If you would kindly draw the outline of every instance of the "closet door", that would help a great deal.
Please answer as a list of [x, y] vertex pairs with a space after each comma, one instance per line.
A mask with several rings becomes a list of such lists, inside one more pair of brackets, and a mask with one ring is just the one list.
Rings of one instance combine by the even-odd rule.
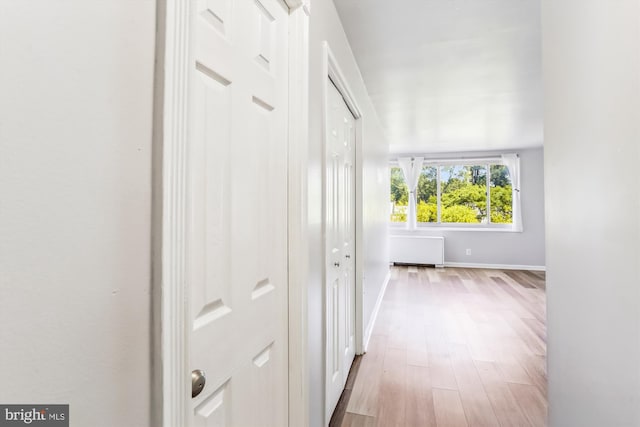
[[280, 0], [199, 0], [193, 2], [191, 22], [192, 56], [190, 82], [189, 198], [189, 253], [188, 257], [191, 317], [189, 362], [194, 391], [191, 426], [241, 426], [282, 427], [288, 424], [287, 182], [288, 128], [288, 10]]
[[327, 263], [326, 267], [327, 349], [327, 419], [331, 416], [345, 385], [348, 374], [355, 355], [355, 173], [354, 169], [355, 157], [355, 120], [340, 93], [330, 80], [328, 86], [327, 118], [326, 191], [326, 231]]

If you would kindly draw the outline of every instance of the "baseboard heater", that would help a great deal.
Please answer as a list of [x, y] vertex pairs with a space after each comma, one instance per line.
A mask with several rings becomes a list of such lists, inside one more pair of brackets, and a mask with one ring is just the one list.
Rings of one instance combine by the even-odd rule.
[[390, 238], [390, 262], [397, 264], [420, 265], [433, 265], [437, 267], [444, 267], [444, 237], [410, 236], [402, 236], [392, 235]]

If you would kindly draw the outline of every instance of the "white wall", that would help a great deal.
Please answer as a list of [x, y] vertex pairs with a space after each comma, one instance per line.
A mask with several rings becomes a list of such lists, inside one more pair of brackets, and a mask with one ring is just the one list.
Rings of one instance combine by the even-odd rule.
[[366, 326], [377, 297], [388, 271], [387, 217], [388, 211], [388, 147], [336, 11], [332, 1], [316, 1], [312, 4], [310, 20], [310, 72], [309, 81], [310, 101], [309, 122], [310, 126], [309, 143], [309, 175], [308, 179], [309, 221], [309, 326], [310, 412], [310, 427], [323, 426], [324, 410], [324, 308], [323, 304], [324, 282], [323, 276], [324, 260], [324, 246], [322, 230], [323, 211], [322, 206], [323, 185], [322, 178], [322, 164], [324, 157], [322, 101], [322, 87], [327, 76], [322, 75], [323, 41], [328, 42], [349, 84], [363, 116], [363, 136], [364, 144], [361, 157], [363, 172], [363, 223], [364, 247], [359, 249], [364, 267], [364, 317]]
[[[523, 229], [523, 233], [484, 231], [432, 230], [421, 230], [411, 231], [393, 226], [390, 227], [390, 233], [395, 235], [402, 234], [433, 236], [445, 236], [445, 263], [479, 264], [534, 268], [542, 268], [545, 264], [544, 188], [544, 173], [543, 148], [517, 150], [521, 160], [521, 186]], [[472, 153], [456, 153], [432, 155], [428, 158], [449, 158], [500, 155], [496, 152], [474, 152]], [[466, 249], [471, 249], [471, 255], [466, 255]]]
[[152, 98], [156, 1], [4, 0], [0, 4], [0, 266], [0, 403], [69, 403], [72, 426], [148, 426], [150, 422], [150, 258]]
[[548, 370], [551, 427], [639, 426], [640, 422], [640, 184], [638, 166], [640, 162], [640, 3], [636, 0], [605, 1], [597, 0], [575, 0], [567, 1], [543, 0], [543, 54], [545, 94], [545, 155], [548, 316]]

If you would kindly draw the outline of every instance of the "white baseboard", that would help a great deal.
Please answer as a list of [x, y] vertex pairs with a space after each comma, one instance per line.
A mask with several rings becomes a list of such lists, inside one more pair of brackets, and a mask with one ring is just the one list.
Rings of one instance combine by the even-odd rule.
[[491, 269], [514, 270], [546, 271], [546, 266], [526, 265], [517, 265], [495, 264], [471, 263], [445, 262], [445, 267], [466, 268]]
[[363, 349], [365, 353], [368, 348], [369, 343], [378, 313], [385, 293], [390, 280], [391, 272], [389, 271], [386, 276], [383, 284], [381, 288], [375, 305], [368, 324], [365, 330], [363, 342]]

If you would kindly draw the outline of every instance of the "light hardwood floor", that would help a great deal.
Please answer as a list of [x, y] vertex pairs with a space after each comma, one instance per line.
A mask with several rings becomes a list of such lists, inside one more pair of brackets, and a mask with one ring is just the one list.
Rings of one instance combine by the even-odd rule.
[[367, 353], [357, 362], [350, 382], [332, 422], [332, 426], [426, 427], [465, 426], [541, 427], [546, 425], [547, 405], [545, 299], [544, 273], [537, 272], [419, 267], [392, 267], [392, 276], [380, 310]]

